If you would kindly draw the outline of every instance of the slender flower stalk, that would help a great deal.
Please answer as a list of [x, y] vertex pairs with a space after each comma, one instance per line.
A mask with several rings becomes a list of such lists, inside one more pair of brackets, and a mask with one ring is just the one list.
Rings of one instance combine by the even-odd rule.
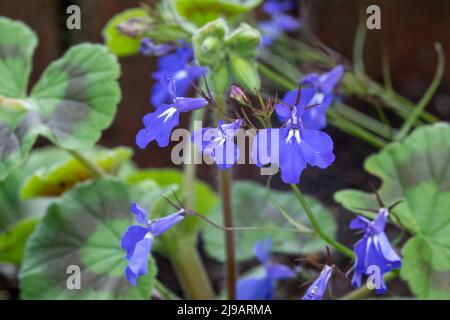
[[324, 232], [321, 227], [315, 216], [299, 189], [297, 185], [291, 183], [291, 188], [305, 211], [314, 229], [321, 238], [332, 246], [338, 251], [352, 260], [354, 260], [355, 256], [352, 250], [333, 239]]
[[231, 169], [227, 170], [220, 170], [220, 178], [222, 202], [222, 206], [224, 223], [225, 228], [229, 228], [225, 232], [226, 258], [227, 280], [227, 284], [228, 300], [235, 300], [236, 296], [237, 266], [235, 258], [235, 254], [234, 231], [230, 229], [234, 227], [233, 221], [233, 217], [231, 201]]

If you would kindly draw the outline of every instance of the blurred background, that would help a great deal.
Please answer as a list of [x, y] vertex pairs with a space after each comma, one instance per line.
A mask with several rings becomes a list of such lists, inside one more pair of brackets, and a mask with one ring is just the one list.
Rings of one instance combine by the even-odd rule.
[[[393, 84], [396, 91], [414, 102], [419, 100], [433, 77], [436, 65], [436, 55], [433, 44], [440, 41], [446, 55], [446, 69], [443, 81], [429, 108], [432, 113], [448, 121], [450, 117], [450, 0], [411, 1], [407, 0], [374, 0], [369, 2], [361, 0], [316, 0], [305, 2], [301, 14], [312, 30], [324, 44], [351, 60], [353, 42], [360, 8], [374, 3], [381, 7], [382, 30], [368, 31], [365, 49], [366, 72], [374, 79], [381, 82], [382, 77], [381, 52], [384, 45], [389, 55]], [[31, 85], [36, 81], [47, 65], [62, 54], [72, 45], [82, 42], [103, 42], [101, 31], [111, 17], [125, 9], [138, 6], [140, 1], [106, 0], [81, 0], [77, 1], [63, 0], [0, 0], [0, 15], [23, 21], [38, 33], [39, 42], [34, 59]], [[121, 59], [122, 73], [120, 80], [122, 99], [113, 125], [105, 131], [100, 143], [109, 147], [121, 145], [132, 147], [135, 151], [134, 161], [141, 167], [164, 167], [173, 166], [170, 161], [171, 148], [159, 148], [154, 143], [144, 150], [138, 149], [134, 143], [135, 135], [141, 127], [141, 117], [152, 110], [149, 100], [153, 81], [150, 74], [155, 70], [155, 59], [139, 55], [133, 57]], [[336, 162], [328, 170], [309, 169], [302, 175], [302, 188], [306, 193], [313, 194], [329, 207], [336, 215], [341, 224], [348, 222], [351, 216], [343, 213], [343, 209], [333, 202], [332, 196], [335, 191], [345, 188], [357, 188], [369, 190], [368, 181], [375, 179], [362, 171], [363, 160], [376, 149], [334, 128], [326, 129], [334, 138]], [[66, 25], [66, 9], [72, 3], [81, 7], [81, 30], [67, 30]], [[237, 166], [236, 177], [264, 181], [253, 166]], [[214, 185], [215, 169], [200, 165], [199, 172], [200, 178]], [[362, 110], [366, 107], [365, 103], [347, 98], [347, 103]], [[339, 235], [339, 239], [347, 244], [352, 244], [354, 237], [348, 233]], [[210, 260], [208, 267], [217, 268], [221, 267]], [[39, 145], [45, 145], [45, 141], [41, 140]], [[183, 117], [184, 125], [187, 119]]]

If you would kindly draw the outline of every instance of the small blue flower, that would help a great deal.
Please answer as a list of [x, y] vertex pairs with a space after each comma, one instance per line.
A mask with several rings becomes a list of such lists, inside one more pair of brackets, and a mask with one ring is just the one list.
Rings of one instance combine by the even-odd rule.
[[186, 215], [184, 209], [165, 217], [148, 221], [147, 213], [134, 202], [131, 205], [131, 211], [136, 215], [136, 221], [145, 226], [137, 225], [133, 225], [128, 228], [122, 238], [121, 242], [121, 246], [126, 252], [126, 258], [129, 262], [125, 271], [125, 276], [132, 285], [136, 285], [136, 281], [139, 276], [145, 275], [148, 271], [148, 257], [151, 250], [154, 237], [162, 234], [184, 219]]
[[295, 18], [291, 16], [286, 13], [287, 12], [295, 7], [293, 2], [289, 0], [280, 1], [278, 0], [269, 0], [264, 3], [263, 8], [264, 12], [270, 16], [270, 20], [259, 22], [259, 28], [261, 29], [263, 37], [262, 38], [262, 45], [267, 46], [271, 44], [280, 36], [285, 32], [291, 32], [296, 30], [300, 28], [302, 24], [301, 20]]
[[[308, 106], [314, 106], [304, 115], [303, 120], [305, 128], [310, 129], [320, 130], [326, 127], [326, 112], [331, 105], [335, 97], [333, 92], [335, 87], [344, 74], [344, 68], [342, 65], [338, 65], [328, 72], [320, 75], [315, 73], [311, 73], [305, 76], [301, 82], [302, 86], [302, 103]], [[287, 104], [291, 105], [295, 105], [298, 90], [293, 90], [286, 93], [282, 100]]]
[[291, 278], [295, 276], [295, 274], [292, 269], [285, 265], [272, 263], [271, 248], [271, 244], [270, 240], [266, 240], [255, 243], [254, 252], [256, 256], [265, 269], [265, 275], [261, 278], [244, 278], [239, 280], [237, 284], [237, 300], [270, 300], [273, 296], [273, 285], [274, 281]]
[[328, 284], [333, 272], [333, 268], [331, 266], [325, 265], [321, 272], [317, 278], [307, 290], [305, 294], [302, 299], [303, 300], [321, 300], [327, 288]]
[[179, 117], [181, 112], [185, 112], [205, 107], [209, 102], [203, 98], [190, 98], [180, 97], [176, 95], [175, 80], [170, 80], [168, 87], [169, 94], [172, 100], [172, 104], [162, 104], [152, 113], [147, 114], [143, 118], [143, 123], [145, 128], [140, 130], [136, 136], [136, 142], [139, 147], [143, 149], [152, 141], [155, 139], [160, 147], [166, 147], [169, 143], [170, 138], [172, 131], [179, 123]]
[[333, 142], [329, 135], [321, 131], [308, 129], [305, 128], [303, 118], [314, 108], [306, 110], [304, 102], [306, 95], [302, 88], [300, 104], [291, 108], [283, 104], [276, 105], [276, 111], [278, 115], [285, 123], [285, 127], [274, 129], [261, 129], [253, 141], [252, 156], [259, 168], [270, 163], [277, 164], [281, 171], [282, 182], [295, 184], [299, 183], [302, 171], [307, 167], [307, 164], [324, 169], [331, 165], [335, 158], [333, 151]]
[[152, 88], [151, 97], [151, 103], [155, 107], [167, 102], [171, 99], [171, 95], [167, 88], [168, 88], [168, 79], [172, 79], [177, 82], [178, 94], [181, 96], [185, 96], [194, 81], [206, 73], [207, 69], [206, 68], [197, 66], [193, 61], [193, 52], [192, 47], [188, 44], [182, 42], [182, 46], [178, 48], [174, 52], [161, 57], [158, 61], [158, 70], [152, 74], [153, 78], [156, 82]]
[[[379, 268], [381, 276], [393, 269], [397, 269], [401, 268], [402, 263], [401, 259], [392, 247], [384, 231], [389, 214], [388, 208], [381, 208], [373, 221], [358, 215], [350, 224], [350, 229], [365, 231], [364, 235], [354, 246], [354, 250], [356, 258], [354, 274], [352, 280], [352, 285], [356, 287], [361, 287], [361, 279], [363, 275], [369, 276], [373, 275], [368, 272], [371, 266], [375, 266]], [[380, 286], [375, 286], [375, 293], [380, 294], [387, 292], [387, 287], [382, 276], [379, 282]]]
[[217, 165], [220, 169], [229, 169], [236, 163], [239, 157], [239, 150], [237, 146], [234, 142], [234, 139], [243, 122], [240, 118], [229, 124], [225, 124], [224, 121], [220, 120], [217, 128], [212, 128], [210, 127], [195, 131], [192, 137], [192, 142], [197, 145], [200, 150], [214, 160]]
[[155, 44], [151, 38], [143, 38], [142, 40], [141, 38], [140, 48], [139, 48], [141, 53], [145, 56], [160, 56], [164, 55], [168, 53], [174, 49], [174, 46], [170, 44], [165, 43], [159, 44]]

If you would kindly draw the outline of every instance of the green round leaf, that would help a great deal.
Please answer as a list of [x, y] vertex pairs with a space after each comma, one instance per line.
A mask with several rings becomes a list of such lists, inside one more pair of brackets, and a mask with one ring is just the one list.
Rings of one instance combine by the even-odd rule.
[[68, 159], [69, 155], [64, 151], [51, 147], [35, 149], [31, 154], [26, 163], [22, 166], [21, 170], [17, 170], [10, 175], [4, 180], [0, 182], [0, 231], [6, 231], [11, 227], [17, 224], [19, 220], [28, 217], [39, 217], [44, 213], [49, 202], [49, 199], [37, 199], [24, 201], [20, 199], [20, 190], [25, 180], [29, 178], [37, 170], [43, 167], [52, 165]]
[[[49, 208], [44, 218], [33, 233], [28, 243], [22, 268], [20, 274], [22, 297], [28, 299], [149, 299], [156, 271], [153, 260], [149, 260], [149, 274], [139, 278], [136, 286], [129, 285], [123, 273], [128, 262], [124, 258], [124, 252], [120, 245], [121, 238], [128, 226], [135, 224], [134, 220], [129, 208], [132, 201], [139, 200], [143, 195], [143, 190], [132, 188], [125, 184], [113, 179], [102, 179], [80, 184], [69, 192], [65, 194]], [[80, 270], [81, 289], [68, 289], [67, 282], [70, 276], [67, 272], [69, 266], [78, 266]], [[146, 194], [154, 193], [155, 189], [147, 188]]]
[[[366, 170], [380, 178], [382, 183], [379, 193], [383, 201], [388, 205], [399, 200], [404, 200], [394, 210], [402, 225], [408, 229], [414, 236], [410, 239], [402, 250], [403, 256], [402, 278], [407, 280], [412, 291], [420, 298], [450, 298], [450, 288], [448, 281], [450, 273], [450, 193], [450, 125], [446, 123], [439, 123], [434, 125], [421, 127], [417, 129], [401, 143], [393, 143], [382, 150], [379, 154], [369, 157], [365, 163]], [[355, 190], [344, 190], [335, 194], [335, 199], [349, 210], [358, 211], [354, 208], [377, 208], [376, 201], [373, 195]], [[445, 282], [446, 286], [441, 285]]]
[[23, 256], [25, 245], [29, 237], [33, 231], [39, 219], [24, 219], [19, 221], [16, 225], [12, 226], [8, 231], [4, 233], [0, 233], [0, 262], [7, 262], [15, 264], [20, 265]]
[[55, 143], [69, 149], [81, 149], [93, 146], [100, 139], [101, 131], [109, 126], [114, 118], [116, 107], [120, 100], [120, 90], [117, 80], [119, 76], [120, 70], [116, 57], [109, 52], [105, 46], [90, 44], [80, 44], [69, 49], [63, 57], [51, 63], [31, 91], [31, 100], [40, 116], [42, 124], [41, 133]]
[[8, 97], [21, 98], [26, 96], [26, 91], [32, 64], [32, 58], [37, 42], [36, 34], [27, 26], [21, 22], [12, 20], [8, 18], [0, 16], [0, 94]]
[[[287, 228], [293, 228], [278, 211], [272, 203], [264, 186], [250, 181], [237, 181], [233, 184], [232, 195], [232, 203], [234, 222], [235, 227]], [[325, 246], [324, 242], [316, 236], [284, 231], [236, 231], [236, 258], [241, 261], [254, 258], [253, 247], [256, 241], [271, 238], [274, 252], [294, 254], [305, 254], [322, 250]], [[224, 231], [204, 223], [205, 247], [209, 255], [220, 261], [225, 261]], [[309, 221], [295, 196], [292, 192], [271, 191], [272, 196], [301, 223], [306, 226], [310, 226]], [[333, 216], [322, 204], [312, 197], [306, 198], [324, 230], [330, 236], [334, 237], [337, 229]], [[222, 210], [219, 203], [212, 211], [209, 218], [217, 224], [222, 225]]]

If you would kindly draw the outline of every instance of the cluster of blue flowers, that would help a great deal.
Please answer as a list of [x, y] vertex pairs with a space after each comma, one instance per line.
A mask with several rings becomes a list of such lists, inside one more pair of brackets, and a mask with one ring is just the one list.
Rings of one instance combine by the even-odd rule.
[[[275, 113], [282, 124], [277, 128], [261, 128], [253, 141], [252, 156], [259, 168], [268, 164], [276, 164], [280, 169], [282, 182], [295, 184], [299, 183], [302, 172], [308, 165], [326, 168], [332, 164], [335, 158], [333, 151], [333, 142], [330, 136], [321, 130], [326, 127], [326, 113], [335, 98], [334, 90], [344, 73], [344, 67], [340, 64], [328, 72], [322, 74], [310, 73], [300, 80], [301, 89], [287, 92], [281, 101], [274, 106]], [[210, 100], [207, 96], [198, 98], [185, 97], [193, 82], [206, 73], [205, 69], [197, 66], [193, 60], [193, 52], [191, 46], [183, 42], [171, 44], [155, 44], [149, 39], [142, 39], [141, 52], [145, 55], [159, 56], [158, 64], [159, 70], [152, 75], [156, 82], [152, 90], [151, 103], [156, 107], [154, 111], [144, 116], [143, 120], [144, 128], [139, 131], [136, 137], [136, 143], [140, 148], [144, 148], [154, 140], [161, 147], [167, 147], [173, 129], [179, 125], [179, 114], [208, 106]], [[373, 221], [360, 216], [351, 222], [350, 228], [365, 231], [362, 239], [355, 244], [354, 251], [356, 256], [352, 283], [356, 288], [362, 285], [362, 276], [370, 276], [369, 266], [377, 266], [382, 274], [401, 267], [401, 260], [390, 244], [384, 231], [390, 210], [383, 207]], [[125, 274], [130, 283], [135, 285], [138, 277], [147, 273], [148, 257], [150, 253], [154, 237], [161, 235], [180, 222], [186, 217], [186, 211], [182, 209], [168, 216], [159, 219], [149, 220], [146, 212], [134, 202], [130, 207], [140, 225], [130, 226], [123, 236], [121, 246], [125, 250], [128, 263]], [[244, 119], [237, 119], [229, 123], [220, 120], [216, 128], [209, 127], [193, 132], [192, 141], [205, 154], [215, 161], [219, 169], [230, 169], [239, 159], [239, 150], [235, 142], [235, 137], [244, 124]], [[295, 272], [286, 265], [272, 263], [270, 240], [255, 243], [254, 253], [264, 268], [264, 276], [259, 278], [243, 278], [237, 284], [238, 299], [272, 299], [275, 281], [295, 277]], [[292, 8], [289, 1], [267, 1], [263, 8], [272, 18], [264, 24], [271, 33], [265, 33], [266, 41], [273, 41], [281, 32], [293, 30], [301, 26], [298, 21], [284, 14]], [[305, 293], [303, 299], [308, 300], [322, 299], [334, 271], [334, 266], [325, 265], [317, 278]], [[386, 291], [386, 285], [381, 278], [380, 287], [375, 287], [378, 294]], [[239, 95], [241, 91], [235, 89], [231, 95]]]

